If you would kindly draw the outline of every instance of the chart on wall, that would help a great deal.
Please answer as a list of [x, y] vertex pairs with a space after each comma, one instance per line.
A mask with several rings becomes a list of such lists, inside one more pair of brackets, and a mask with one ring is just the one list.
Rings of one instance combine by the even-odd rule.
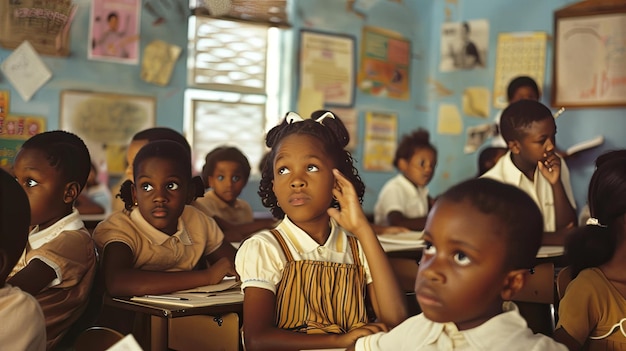
[[508, 85], [512, 79], [518, 76], [528, 76], [534, 79], [540, 88], [543, 87], [545, 73], [547, 33], [543, 32], [522, 32], [518, 33], [500, 33], [498, 36], [493, 96], [493, 105], [497, 108], [504, 108], [508, 105], [507, 96], [507, 89]]
[[626, 106], [626, 13], [607, 14], [565, 18], [561, 18], [557, 21], [556, 32], [555, 69], [555, 89], [554, 104], [558, 106]]

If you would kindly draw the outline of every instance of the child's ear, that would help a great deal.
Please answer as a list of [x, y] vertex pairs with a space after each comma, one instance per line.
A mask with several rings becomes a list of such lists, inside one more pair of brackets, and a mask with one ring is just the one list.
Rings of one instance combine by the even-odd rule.
[[524, 287], [527, 278], [527, 274], [529, 274], [529, 269], [518, 269], [509, 272], [505, 278], [505, 281], [501, 293], [501, 298], [506, 301], [511, 300], [514, 295]]
[[77, 181], [73, 181], [66, 184], [64, 195], [64, 200], [63, 198], [64, 203], [69, 204], [73, 203], [78, 197], [80, 194], [82, 190], [80, 185]]
[[408, 160], [402, 158], [398, 160], [398, 168], [401, 172], [405, 172], [407, 170], [408, 166]]
[[509, 149], [514, 154], [519, 154], [521, 150], [520, 146], [521, 146], [519, 141], [517, 140], [513, 140], [506, 143]]

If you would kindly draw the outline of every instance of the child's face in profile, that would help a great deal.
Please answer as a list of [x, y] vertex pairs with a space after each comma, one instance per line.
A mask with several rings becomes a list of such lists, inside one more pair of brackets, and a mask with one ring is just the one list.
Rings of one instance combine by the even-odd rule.
[[555, 144], [556, 126], [553, 118], [549, 117], [542, 120], [533, 122], [528, 126], [522, 129], [522, 136], [520, 140], [514, 141], [515, 145], [511, 150], [514, 154], [517, 153], [522, 160], [530, 167], [536, 166], [538, 161], [543, 161], [555, 152]]
[[155, 228], [169, 235], [176, 233], [178, 226], [178, 219], [181, 215], [184, 209], [189, 191], [189, 180], [184, 177], [177, 164], [170, 160], [154, 157], [143, 160], [138, 166], [137, 171], [132, 189], [134, 199], [138, 204], [138, 208], [143, 218]]
[[412, 157], [408, 161], [403, 159], [399, 160], [398, 165], [400, 170], [406, 178], [410, 180], [415, 186], [426, 186], [431, 180], [434, 174], [437, 160], [436, 159], [436, 155], [434, 151], [428, 148], [419, 148], [414, 151]]
[[220, 161], [216, 163], [213, 174], [208, 177], [209, 186], [213, 189], [218, 198], [232, 206], [234, 205], [243, 188], [246, 184], [247, 179], [244, 178], [244, 173], [241, 169], [241, 165], [237, 162], [233, 161]]
[[14, 174], [19, 183], [24, 189], [28, 197], [30, 203], [31, 219], [31, 225], [39, 225], [39, 229], [45, 229], [67, 215], [67, 205], [65, 202], [65, 192], [67, 184], [62, 178], [60, 171], [51, 166], [48, 161], [44, 152], [37, 149], [22, 149], [18, 154], [15, 160], [14, 167]]
[[317, 219], [328, 221], [327, 210], [330, 206], [332, 199], [332, 190], [335, 180], [331, 170], [335, 167], [332, 159], [326, 153], [324, 147], [318, 139], [308, 135], [292, 135], [284, 138], [278, 147], [274, 161], [274, 169], [273, 190], [280, 206], [294, 223], [306, 222]]
[[499, 234], [504, 225], [495, 216], [482, 213], [466, 200], [459, 202], [441, 199], [434, 206], [427, 220], [424, 232], [425, 247], [420, 263], [415, 285], [416, 298], [425, 316], [432, 321], [441, 323], [454, 322], [460, 331], [480, 325], [502, 311], [502, 302], [501, 293], [506, 283], [507, 271], [505, 234]]

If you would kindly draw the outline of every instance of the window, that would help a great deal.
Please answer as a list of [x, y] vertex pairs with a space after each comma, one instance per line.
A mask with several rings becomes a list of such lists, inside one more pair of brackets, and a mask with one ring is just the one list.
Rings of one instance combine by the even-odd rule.
[[246, 155], [252, 168], [252, 176], [257, 175], [259, 162], [266, 150], [264, 143], [265, 132], [277, 123], [284, 114], [288, 96], [281, 99], [278, 86], [283, 86], [283, 91], [289, 92], [288, 82], [281, 82], [282, 71], [289, 68], [281, 59], [280, 48], [285, 31], [265, 25], [197, 16], [191, 16], [189, 22], [188, 84], [191, 88], [185, 92], [185, 134], [193, 149], [193, 169], [197, 174], [201, 171], [206, 154], [217, 146], [225, 145], [236, 146]]

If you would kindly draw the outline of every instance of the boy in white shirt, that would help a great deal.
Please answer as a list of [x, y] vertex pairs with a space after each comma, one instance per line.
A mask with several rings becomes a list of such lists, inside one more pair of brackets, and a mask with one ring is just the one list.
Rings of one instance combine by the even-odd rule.
[[387, 333], [379, 333], [358, 339], [353, 350], [387, 350], [402, 351], [433, 350], [567, 350], [564, 346], [541, 334], [533, 334], [513, 303], [509, 301], [524, 285], [540, 245], [543, 225], [541, 215], [533, 200], [516, 187], [488, 179], [478, 178], [461, 183], [453, 187], [438, 198], [428, 217], [424, 231], [425, 248], [420, 263], [415, 285], [416, 297], [423, 313], [408, 319]]

